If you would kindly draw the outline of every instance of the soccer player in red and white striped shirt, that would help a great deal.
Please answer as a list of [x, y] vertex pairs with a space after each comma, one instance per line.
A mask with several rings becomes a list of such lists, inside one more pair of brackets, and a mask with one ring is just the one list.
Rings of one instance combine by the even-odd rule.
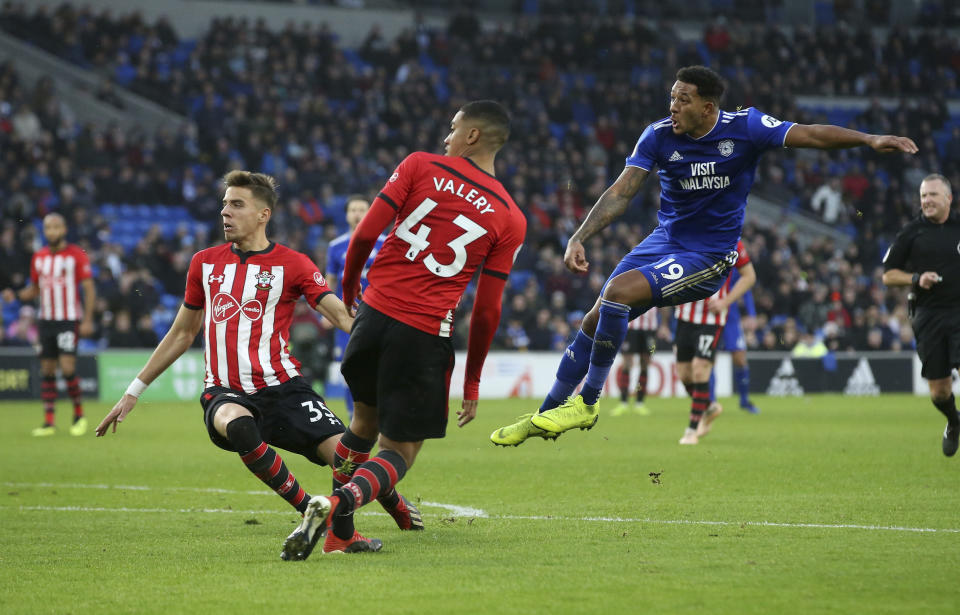
[[[267, 175], [233, 170], [223, 178], [226, 187], [221, 214], [227, 243], [195, 253], [188, 272], [184, 302], [172, 326], [126, 393], [97, 427], [97, 436], [103, 436], [112, 424], [113, 430], [130, 413], [144, 389], [190, 347], [198, 332], [204, 328], [205, 354], [205, 389], [200, 400], [209, 437], [218, 447], [238, 453], [247, 468], [300, 512], [304, 513], [310, 498], [271, 445], [302, 455], [314, 463], [330, 465], [334, 473], [334, 488], [348, 480], [353, 468], [367, 459], [373, 444], [354, 437], [301, 376], [298, 361], [290, 354], [287, 345], [294, 306], [301, 296], [337, 327], [348, 332], [354, 320], [309, 257], [267, 239], [265, 229], [278, 200], [274, 179]], [[403, 529], [422, 529], [418, 511], [393, 491], [391, 500], [380, 500]], [[368, 540], [354, 531], [349, 539], [324, 545], [324, 551], [377, 551], [381, 546], [380, 540]]]
[[38, 331], [40, 344], [41, 392], [45, 418], [43, 425], [32, 432], [35, 437], [49, 436], [55, 433], [55, 403], [57, 395], [56, 373], [58, 364], [74, 408], [73, 424], [70, 429], [71, 435], [80, 436], [87, 432], [87, 422], [83, 412], [79, 381], [76, 375], [76, 354], [78, 337], [93, 335], [93, 311], [96, 298], [90, 263], [86, 253], [78, 246], [66, 242], [67, 227], [64, 219], [58, 212], [45, 215], [43, 222], [43, 233], [48, 245], [32, 255], [30, 274], [31, 283], [16, 294], [21, 301], [31, 301], [39, 297]]
[[[611, 412], [611, 416], [618, 416], [632, 410], [644, 416], [650, 413], [645, 404], [648, 368], [656, 343], [656, 336], [662, 336], [669, 340], [669, 330], [660, 325], [659, 309], [654, 308], [645, 312], [628, 324], [628, 331], [621, 349], [621, 363], [616, 372], [616, 382], [620, 392], [621, 401]], [[639, 356], [639, 373], [635, 393], [635, 403], [629, 403], [630, 381], [634, 355]]]
[[729, 275], [719, 289], [710, 297], [677, 306], [675, 312], [677, 323], [675, 344], [677, 357], [676, 367], [678, 376], [684, 384], [692, 398], [690, 420], [679, 444], [694, 445], [709, 432], [712, 422], [722, 411], [722, 407], [716, 402], [711, 406], [709, 399], [709, 381], [713, 366], [715, 351], [727, 317], [729, 306], [740, 299], [756, 282], [755, 270], [741, 239], [737, 244], [738, 259], [735, 266], [741, 276], [731, 288]]

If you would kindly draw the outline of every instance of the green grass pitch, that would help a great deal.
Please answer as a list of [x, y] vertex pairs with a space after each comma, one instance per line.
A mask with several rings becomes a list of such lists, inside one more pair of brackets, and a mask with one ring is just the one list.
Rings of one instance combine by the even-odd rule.
[[[386, 543], [381, 553], [325, 557], [318, 551], [306, 562], [281, 562], [279, 546], [298, 521], [295, 512], [248, 473], [236, 456], [208, 443], [198, 404], [141, 404], [114, 435], [74, 438], [63, 429], [54, 437], [36, 440], [28, 434], [42, 417], [39, 402], [0, 404], [4, 424], [0, 439], [3, 490], [0, 494], [0, 613], [356, 613], [361, 614], [508, 613], [952, 613], [960, 596], [960, 464], [939, 452], [943, 422], [926, 398], [889, 395], [878, 398], [811, 397], [788, 399], [758, 398], [759, 417], [740, 412], [731, 399], [711, 434], [694, 447], [679, 447], [688, 407], [686, 400], [649, 400], [652, 416], [602, 417], [593, 431], [565, 433], [556, 443], [534, 439], [518, 448], [496, 449], [487, 438], [492, 430], [535, 408], [537, 400], [481, 401], [478, 419], [463, 429], [451, 425], [447, 439], [428, 442], [399, 490], [421, 504], [427, 530], [401, 533], [376, 504], [364, 508], [357, 520], [359, 530]], [[328, 493], [331, 474], [290, 453], [284, 459], [310, 493]], [[108, 411], [107, 403], [86, 404], [92, 425]], [[60, 401], [57, 418], [65, 429], [69, 409]], [[602, 413], [613, 407], [615, 400], [603, 400]]]

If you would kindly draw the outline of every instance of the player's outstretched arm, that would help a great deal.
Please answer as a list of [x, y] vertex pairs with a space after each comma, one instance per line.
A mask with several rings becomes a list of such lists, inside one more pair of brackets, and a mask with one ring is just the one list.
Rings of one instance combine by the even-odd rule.
[[638, 167], [627, 166], [617, 179], [603, 194], [589, 212], [585, 220], [569, 240], [564, 257], [564, 263], [571, 272], [582, 274], [588, 272], [589, 264], [585, 257], [584, 242], [607, 226], [614, 220], [624, 213], [630, 202], [638, 192], [649, 172]]
[[112, 424], [112, 432], [116, 431], [117, 424], [122, 421], [133, 410], [141, 391], [161, 374], [190, 347], [203, 324], [203, 310], [196, 310], [181, 306], [171, 328], [160, 342], [135, 380], [140, 390], [133, 384], [96, 428], [97, 437], [105, 435]]
[[336, 327], [348, 333], [351, 331], [354, 319], [347, 307], [336, 295], [330, 293], [323, 296], [314, 309], [323, 316]]
[[918, 148], [911, 138], [892, 135], [874, 135], [833, 125], [815, 125], [795, 124], [787, 131], [784, 143], [786, 147], [826, 149], [838, 149], [868, 146], [881, 153], [901, 152], [911, 154], [918, 153]]

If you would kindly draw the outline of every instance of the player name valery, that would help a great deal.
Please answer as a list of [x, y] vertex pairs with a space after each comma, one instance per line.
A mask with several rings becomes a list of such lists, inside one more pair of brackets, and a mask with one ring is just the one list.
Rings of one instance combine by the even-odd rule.
[[729, 176], [720, 176], [714, 175], [716, 162], [694, 162], [690, 164], [692, 177], [679, 179], [681, 186], [687, 190], [714, 189], [721, 189], [730, 185], [730, 180]]
[[478, 211], [482, 214], [495, 211], [487, 199], [476, 190], [471, 188], [464, 194], [466, 189], [464, 183], [455, 184], [454, 181], [443, 177], [432, 177], [437, 190], [442, 191], [449, 192], [458, 196], [475, 206]]

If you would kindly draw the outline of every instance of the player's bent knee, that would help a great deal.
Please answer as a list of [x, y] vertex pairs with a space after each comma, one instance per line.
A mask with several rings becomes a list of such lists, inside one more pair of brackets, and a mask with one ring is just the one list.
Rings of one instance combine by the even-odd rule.
[[228, 402], [219, 406], [216, 410], [213, 421], [214, 427], [218, 433], [229, 439], [228, 434], [228, 425], [236, 419], [246, 416], [253, 416], [250, 410], [238, 404]]
[[634, 307], [649, 306], [652, 302], [652, 291], [648, 280], [639, 270], [633, 270], [622, 273], [609, 282], [603, 292], [603, 299], [614, 302]]

